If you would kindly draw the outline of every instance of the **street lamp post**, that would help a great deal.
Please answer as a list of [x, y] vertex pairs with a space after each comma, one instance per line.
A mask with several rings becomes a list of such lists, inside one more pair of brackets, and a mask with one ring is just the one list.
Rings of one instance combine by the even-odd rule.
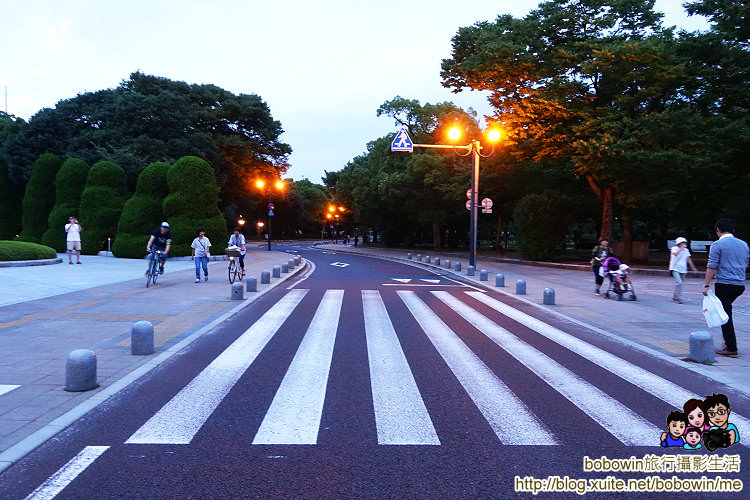
[[[270, 251], [271, 249], [271, 241], [272, 237], [271, 230], [271, 218], [274, 214], [274, 210], [275, 206], [271, 201], [271, 190], [269, 187], [266, 191], [268, 196], [268, 202], [267, 209], [268, 207], [267, 224], [268, 228], [267, 231], [268, 237], [268, 241], [267, 250]], [[261, 180], [256, 180], [256, 187], [263, 192], [266, 185], [265, 181]], [[281, 191], [284, 189], [284, 185], [283, 181], [277, 181], [274, 185], [277, 190]]]
[[[480, 152], [484, 149], [478, 140], [472, 139], [470, 143], [466, 145], [422, 144], [414, 144], [409, 137], [405, 127], [398, 132], [391, 145], [391, 151], [412, 152], [414, 147], [446, 149], [451, 149], [457, 154], [456, 150], [463, 149], [467, 151], [463, 156], [473, 155], [469, 201], [470, 203], [470, 240], [469, 265], [476, 267], [477, 253], [477, 220], [480, 158], [491, 156], [494, 152], [494, 145], [500, 138], [500, 131], [496, 129], [490, 129], [487, 134], [488, 139], [493, 145], [491, 153], [484, 155]], [[449, 130], [448, 134], [451, 141], [455, 141], [460, 138], [461, 132], [458, 128], [454, 127]]]

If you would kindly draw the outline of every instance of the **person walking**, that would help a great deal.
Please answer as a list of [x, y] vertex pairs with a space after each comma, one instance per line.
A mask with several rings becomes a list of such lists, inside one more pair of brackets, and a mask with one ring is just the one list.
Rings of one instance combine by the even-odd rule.
[[608, 258], [612, 253], [607, 240], [603, 238], [599, 240], [599, 244], [593, 248], [591, 261], [590, 261], [595, 278], [595, 295], [600, 295], [600, 289], [604, 281], [604, 277], [601, 271], [602, 264], [606, 258]]
[[191, 259], [193, 259], [195, 263], [195, 283], [200, 283], [200, 271], [202, 266], [204, 276], [204, 280], [208, 282], [208, 259], [210, 255], [210, 251], [209, 249], [211, 245], [210, 241], [205, 235], [205, 231], [202, 229], [198, 229], [198, 236], [193, 241], [191, 245]]
[[687, 239], [683, 237], [678, 237], [675, 241], [675, 245], [671, 249], [669, 267], [670, 274], [675, 278], [675, 286], [672, 300], [679, 304], [683, 304], [682, 295], [683, 284], [687, 271], [688, 266], [694, 271], [698, 270], [693, 263], [689, 249], [687, 247]]
[[237, 247], [240, 249], [240, 253], [239, 262], [242, 276], [246, 275], [245, 271], [244, 260], [246, 253], [246, 241], [244, 235], [239, 231], [241, 231], [239, 227], [236, 227], [233, 232], [229, 240], [228, 245]]
[[716, 280], [714, 287], [715, 296], [721, 301], [723, 307], [729, 318], [727, 322], [721, 327], [725, 343], [724, 349], [714, 351], [719, 355], [731, 357], [739, 356], [732, 316], [732, 303], [745, 292], [746, 273], [750, 257], [750, 250], [746, 242], [734, 236], [735, 224], [733, 220], [721, 217], [716, 224], [716, 233], [719, 239], [711, 245], [706, 271], [704, 287], [702, 292], [704, 296], [708, 294], [711, 281], [715, 276]]
[[65, 225], [67, 254], [69, 258], [69, 264], [73, 265], [72, 257], [72, 253], [75, 249], [77, 259], [76, 264], [81, 264], [80, 258], [81, 252], [81, 242], [80, 233], [83, 229], [81, 225], [78, 223], [78, 219], [74, 216], [69, 218], [69, 222]]

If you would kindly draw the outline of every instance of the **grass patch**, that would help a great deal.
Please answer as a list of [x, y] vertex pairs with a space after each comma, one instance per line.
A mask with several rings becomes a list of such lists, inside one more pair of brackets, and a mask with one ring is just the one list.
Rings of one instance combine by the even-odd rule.
[[34, 243], [17, 241], [0, 241], [0, 261], [13, 261], [32, 260], [51, 259], [57, 256], [56, 252], [53, 248], [43, 245]]

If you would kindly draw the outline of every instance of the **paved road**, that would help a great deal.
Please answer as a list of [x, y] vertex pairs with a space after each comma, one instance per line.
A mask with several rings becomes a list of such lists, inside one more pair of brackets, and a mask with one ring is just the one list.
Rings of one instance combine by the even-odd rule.
[[[715, 477], [717, 472], [632, 474], [583, 472], [582, 457], [630, 458], [665, 452], [657, 443], [667, 414], [689, 398], [724, 391], [732, 403], [732, 420], [742, 432], [750, 427], [750, 401], [693, 372], [655, 359], [508, 297], [481, 290], [452, 278], [404, 264], [310, 248], [295, 248], [317, 266], [313, 273], [273, 290], [214, 333], [208, 335], [5, 472], [0, 478], [2, 497], [22, 499], [34, 491], [41, 498], [149, 498], [502, 498], [514, 496], [514, 476], [590, 478], [640, 478], [650, 475], [685, 478]], [[717, 475], [748, 481], [747, 471], [731, 472], [732, 462], [721, 459], [711, 466], [730, 468]], [[746, 439], [729, 452], [747, 461]]]

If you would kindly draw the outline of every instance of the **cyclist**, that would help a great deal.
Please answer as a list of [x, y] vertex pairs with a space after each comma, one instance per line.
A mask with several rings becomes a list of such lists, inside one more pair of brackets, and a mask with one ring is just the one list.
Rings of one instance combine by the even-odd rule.
[[246, 253], [246, 243], [244, 235], [241, 234], [241, 229], [237, 226], [230, 237], [228, 244], [239, 247], [240, 253], [239, 262], [242, 276], [246, 276], [244, 264], [244, 260]]
[[[164, 274], [164, 267], [168, 252], [171, 246], [172, 236], [167, 222], [162, 222], [159, 228], [155, 229], [152, 233], [148, 241], [146, 248], [147, 252], [151, 253], [152, 249], [152, 245], [156, 250], [162, 251], [159, 255], [159, 273]], [[147, 275], [150, 268], [150, 264], [146, 272]]]

